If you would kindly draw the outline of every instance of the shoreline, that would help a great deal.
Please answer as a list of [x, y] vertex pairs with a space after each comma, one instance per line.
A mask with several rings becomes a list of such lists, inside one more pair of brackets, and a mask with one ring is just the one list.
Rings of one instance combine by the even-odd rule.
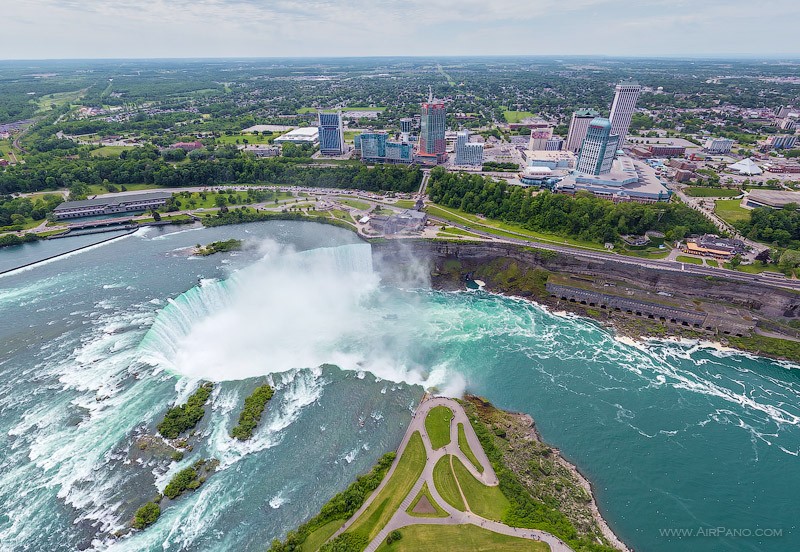
[[590, 479], [583, 474], [577, 466], [564, 457], [559, 448], [551, 446], [543, 439], [536, 426], [535, 421], [531, 415], [521, 412], [514, 412], [501, 409], [497, 409], [524, 420], [530, 426], [529, 433], [531, 438], [542, 444], [550, 447], [554, 452], [558, 462], [572, 473], [591, 498], [590, 507], [594, 519], [606, 539], [615, 547], [624, 552], [632, 552], [624, 542], [611, 528], [599, 508], [593, 484]]

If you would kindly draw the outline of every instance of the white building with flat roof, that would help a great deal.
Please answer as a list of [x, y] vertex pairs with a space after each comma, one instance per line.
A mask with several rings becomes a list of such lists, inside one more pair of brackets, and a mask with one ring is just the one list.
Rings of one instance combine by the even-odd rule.
[[273, 143], [284, 143], [307, 144], [316, 145], [319, 141], [319, 131], [317, 127], [302, 127], [291, 131], [275, 139]]

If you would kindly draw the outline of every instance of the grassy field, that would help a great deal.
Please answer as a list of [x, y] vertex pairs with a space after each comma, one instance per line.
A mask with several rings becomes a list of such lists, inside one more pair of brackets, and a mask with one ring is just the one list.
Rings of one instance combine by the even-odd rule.
[[518, 123], [527, 118], [531, 118], [535, 116], [535, 114], [530, 112], [524, 111], [518, 111], [506, 110], [503, 114], [505, 119], [507, 123]]
[[370, 204], [366, 202], [357, 200], [349, 199], [343, 199], [338, 202], [358, 210], [364, 211], [370, 209]]
[[396, 206], [400, 208], [406, 209], [410, 209], [415, 207], [415, 201], [413, 200], [398, 200], [393, 204]]
[[763, 266], [760, 262], [756, 262], [751, 264], [740, 264], [737, 268], [733, 268], [729, 262], [725, 262], [723, 266], [728, 269], [732, 270], [736, 270], [741, 272], [745, 272], [751, 274], [758, 274], [769, 271], [775, 272], [775, 266]]
[[707, 259], [706, 261], [706, 265], [707, 264], [714, 267], [719, 267], [719, 264], [717, 260], [711, 259]]
[[440, 234], [444, 234], [452, 236], [477, 237], [477, 235], [471, 232], [464, 230], [460, 228], [449, 226], [451, 227], [443, 227]]
[[447, 208], [436, 205], [428, 205], [425, 210], [429, 215], [438, 217], [473, 229], [491, 233], [495, 236], [518, 239], [527, 239], [565, 245], [571, 245], [599, 251], [604, 250], [603, 245], [570, 238], [566, 238], [552, 234], [547, 234], [536, 232], [526, 229], [519, 225], [511, 223], [507, 223], [491, 219], [482, 219], [476, 216], [457, 209]]
[[422, 473], [426, 462], [426, 454], [422, 439], [419, 432], [415, 432], [412, 436], [389, 481], [370, 505], [348, 530], [349, 533], [359, 533], [367, 536], [370, 542], [386, 524], [398, 508], [415, 483]]
[[248, 133], [244, 134], [222, 135], [216, 139], [216, 143], [221, 144], [244, 144], [246, 139], [248, 144], [270, 144], [275, 138], [279, 137], [282, 133], [276, 132], [266, 136], [259, 134], [257, 135]]
[[349, 143], [353, 143], [354, 141], [355, 136], [356, 136], [362, 133], [364, 131], [358, 130], [359, 131], [353, 130], [346, 130], [348, 131], [344, 131], [344, 140]]
[[433, 474], [434, 484], [441, 497], [450, 505], [460, 511], [465, 511], [466, 509], [460, 493], [452, 470], [450, 466], [450, 455], [445, 455], [438, 461], [434, 467]]
[[123, 151], [129, 151], [135, 149], [135, 146], [104, 146], [97, 149], [91, 151], [90, 154], [93, 157], [114, 158], [118, 158]]
[[458, 458], [454, 457], [452, 462], [455, 475], [460, 485], [471, 511], [480, 516], [490, 520], [500, 521], [510, 506], [510, 504], [498, 486], [490, 487], [477, 480], [467, 469]]
[[[150, 184], [125, 184], [126, 191], [144, 191], [158, 188], [156, 185]], [[109, 193], [107, 189], [102, 185], [93, 184], [88, 186], [88, 195], [94, 195], [105, 194]], [[121, 189], [122, 185], [117, 185], [117, 187]]]
[[684, 191], [689, 197], [735, 197], [741, 194], [742, 192], [736, 189], [705, 187], [687, 187]]
[[36, 113], [41, 113], [49, 110], [53, 107], [57, 108], [76, 101], [85, 93], [85, 90], [78, 90], [76, 91], [64, 92], [45, 95], [37, 99], [38, 108]]
[[676, 256], [676, 260], [679, 262], [697, 265], [702, 265], [703, 263], [702, 258], [684, 255]]
[[436, 406], [430, 410], [425, 419], [425, 426], [431, 442], [432, 448], [435, 450], [445, 446], [451, 442], [450, 433], [450, 427], [453, 416], [452, 410], [444, 406]]
[[479, 462], [469, 446], [466, 436], [463, 424], [459, 423], [458, 426], [458, 443], [459, 447], [479, 473], [483, 473], [484, 469], [480, 462]]
[[727, 222], [733, 224], [739, 221], [749, 221], [750, 217], [750, 211], [741, 207], [740, 206], [740, 200], [719, 200], [715, 202], [715, 213], [721, 218]]
[[[425, 482], [419, 494], [412, 502], [407, 511], [408, 514], [414, 517], [448, 517], [449, 514], [445, 511], [436, 503], [431, 494], [426, 483]], [[414, 509], [422, 497], [422, 496], [426, 496], [429, 502], [436, 511], [436, 513], [426, 514], [415, 513]]]
[[550, 548], [547, 543], [503, 535], [472, 525], [414, 525], [400, 529], [401, 539], [389, 545], [384, 542], [377, 550], [383, 552], [447, 551], [453, 550], [475, 552], [549, 552]]
[[333, 520], [318, 528], [307, 536], [301, 547], [301, 552], [316, 552], [340, 527], [344, 524], [345, 520]]

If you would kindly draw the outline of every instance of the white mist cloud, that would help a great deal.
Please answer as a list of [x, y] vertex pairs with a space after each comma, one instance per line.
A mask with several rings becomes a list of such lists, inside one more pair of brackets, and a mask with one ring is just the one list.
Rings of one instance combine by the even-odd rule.
[[[189, 378], [215, 381], [236, 380], [306, 368], [316, 368], [323, 364], [334, 364], [345, 370], [369, 372], [382, 379], [436, 388], [450, 396], [460, 396], [465, 386], [463, 378], [450, 372], [446, 366], [424, 367], [409, 361], [417, 335], [425, 323], [420, 308], [408, 302], [402, 305], [386, 300], [377, 274], [372, 271], [372, 255], [370, 245], [358, 244], [293, 253], [270, 241], [259, 244], [264, 259], [236, 273], [227, 283], [208, 283], [179, 297], [161, 312], [142, 344], [142, 360]], [[401, 307], [404, 313], [399, 317], [392, 311]]]

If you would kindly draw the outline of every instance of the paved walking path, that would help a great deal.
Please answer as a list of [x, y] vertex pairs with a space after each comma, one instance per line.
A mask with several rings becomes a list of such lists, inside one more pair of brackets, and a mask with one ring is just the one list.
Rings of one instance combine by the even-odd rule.
[[[360, 508], [331, 538], [332, 539], [344, 532], [362, 515], [380, 493], [390, 479], [412, 435], [417, 431], [421, 434], [426, 453], [427, 461], [421, 475], [398, 509], [389, 521], [367, 547], [365, 552], [374, 552], [386, 539], [389, 533], [395, 530], [412, 525], [452, 525], [471, 524], [498, 533], [510, 536], [546, 542], [553, 552], [573, 552], [570, 548], [558, 538], [548, 533], [532, 529], [513, 528], [498, 522], [485, 519], [470, 511], [462, 512], [449, 505], [439, 494], [433, 479], [433, 469], [439, 459], [447, 455], [456, 456], [473, 476], [487, 486], [497, 486], [499, 481], [473, 429], [465, 412], [459, 403], [451, 399], [440, 397], [430, 398], [426, 397], [420, 405], [411, 421], [398, 450], [396, 459], [381, 483]], [[436, 406], [445, 406], [453, 412], [450, 429], [451, 439], [448, 445], [434, 450], [425, 427], [425, 420], [429, 411]], [[448, 517], [418, 517], [409, 515], [406, 511], [419, 493], [425, 482], [434, 501], [447, 512]], [[472, 463], [458, 446], [458, 424], [463, 424], [465, 433], [469, 447], [483, 468], [483, 473], [479, 473]], [[465, 507], [469, 508], [465, 500]]]

